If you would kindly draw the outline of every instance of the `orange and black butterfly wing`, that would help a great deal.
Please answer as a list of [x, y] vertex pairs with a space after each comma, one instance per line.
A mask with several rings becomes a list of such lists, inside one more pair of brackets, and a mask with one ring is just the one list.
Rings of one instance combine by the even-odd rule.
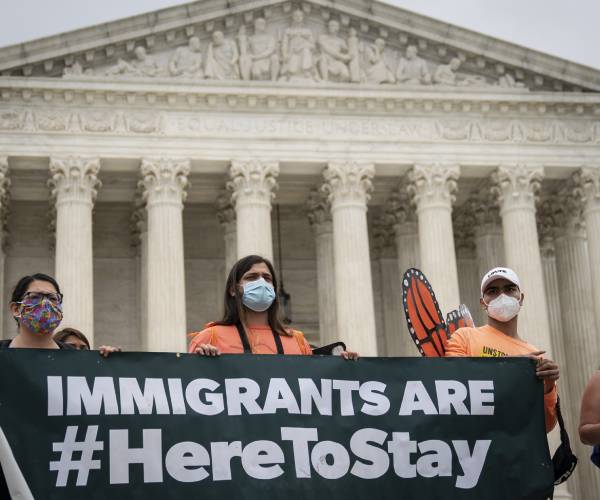
[[459, 309], [451, 311], [446, 318], [446, 323], [448, 331], [450, 337], [457, 329], [465, 327], [474, 327], [474, 322], [472, 318], [471, 314], [468, 308], [465, 304], [460, 304]]
[[430, 357], [444, 357], [445, 348], [449, 335], [432, 288], [427, 279], [419, 269], [411, 268], [406, 271], [402, 279], [403, 299], [403, 304], [409, 332], [417, 347], [423, 356]]

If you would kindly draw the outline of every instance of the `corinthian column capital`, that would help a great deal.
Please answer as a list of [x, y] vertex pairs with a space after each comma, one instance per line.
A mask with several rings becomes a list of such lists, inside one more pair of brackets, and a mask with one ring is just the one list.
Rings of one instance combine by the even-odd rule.
[[188, 178], [190, 171], [190, 160], [163, 158], [146, 158], [142, 160], [141, 171], [141, 179], [138, 185], [143, 193], [143, 198], [148, 207], [161, 204], [175, 204], [181, 207], [187, 196], [186, 190], [190, 184]]
[[502, 214], [509, 210], [518, 209], [535, 210], [535, 205], [544, 174], [543, 166], [531, 166], [520, 164], [512, 164], [510, 165], [502, 165], [492, 174], [491, 179], [493, 186], [492, 191], [498, 201]]
[[584, 207], [584, 212], [600, 211], [600, 165], [595, 166], [585, 166], [573, 175], [573, 182], [579, 187]]
[[320, 234], [322, 232], [332, 232], [332, 224], [331, 209], [327, 194], [316, 188], [311, 190], [306, 202], [307, 215], [309, 223], [316, 234]]
[[277, 188], [277, 178], [279, 174], [279, 163], [272, 161], [264, 161], [256, 159], [249, 159], [247, 160], [236, 160], [232, 161], [230, 169], [230, 180], [227, 184], [227, 189], [232, 193], [231, 198], [232, 202], [236, 204], [243, 200], [244, 203], [266, 205], [270, 207], [271, 203], [275, 196], [274, 192]]
[[542, 256], [546, 258], [554, 257], [555, 253], [555, 248], [554, 239], [556, 232], [555, 207], [554, 202], [548, 199], [545, 199], [540, 202], [536, 215], [536, 219], [539, 243]]
[[414, 204], [412, 203], [411, 196], [407, 191], [405, 182], [402, 182], [400, 187], [392, 191], [389, 198], [386, 200], [384, 208], [384, 217], [386, 222], [395, 228], [410, 223], [416, 223], [416, 216]]
[[556, 227], [556, 237], [559, 238], [564, 236], [569, 237], [585, 237], [585, 223], [583, 217], [583, 206], [579, 190], [570, 186], [563, 189], [556, 195], [552, 197], [553, 217], [554, 223]]
[[342, 205], [355, 205], [366, 208], [368, 202], [373, 188], [372, 179], [375, 173], [375, 169], [374, 164], [366, 162], [352, 161], [331, 161], [323, 172], [325, 182], [322, 187], [323, 192], [327, 195], [329, 202], [334, 210]]
[[58, 205], [64, 202], [74, 202], [85, 203], [91, 205], [95, 202], [98, 190], [101, 186], [101, 182], [98, 178], [98, 174], [100, 169], [100, 163], [99, 159], [95, 157], [73, 156], [67, 157], [51, 157], [49, 166], [51, 175], [48, 184], [51, 190], [51, 195]]
[[130, 220], [130, 226], [132, 246], [136, 247], [141, 243], [142, 234], [147, 233], [147, 217], [146, 204], [143, 193], [143, 188], [138, 184], [134, 199]]
[[460, 174], [460, 169], [458, 165], [452, 164], [443, 164], [436, 163], [432, 164], [417, 164], [408, 172], [408, 180], [407, 191], [412, 197], [417, 206], [417, 211], [425, 207], [451, 207], [455, 200], [455, 194], [457, 190], [457, 181]]
[[225, 232], [235, 231], [236, 223], [236, 215], [235, 208], [232, 201], [232, 194], [226, 191], [222, 191], [217, 198], [217, 220], [223, 228]]

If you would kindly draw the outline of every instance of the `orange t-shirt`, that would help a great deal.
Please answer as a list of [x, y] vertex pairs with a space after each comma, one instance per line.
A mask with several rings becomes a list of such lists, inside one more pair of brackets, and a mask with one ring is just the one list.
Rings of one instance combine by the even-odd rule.
[[[445, 357], [494, 357], [517, 356], [525, 355], [539, 350], [536, 347], [526, 342], [506, 335], [489, 325], [474, 328], [467, 327], [458, 329], [451, 337], [448, 342], [445, 353]], [[553, 389], [544, 395], [544, 400], [546, 427], [546, 431], [550, 432], [556, 424], [556, 412], [557, 392], [556, 385], [552, 383]]]
[[[244, 350], [239, 334], [235, 325], [220, 325], [208, 324], [204, 330], [198, 333], [192, 333], [193, 337], [189, 346], [188, 352], [192, 353], [199, 344], [210, 344], [218, 348], [221, 353], [232, 354], [243, 354]], [[267, 326], [252, 326], [246, 328], [249, 343], [253, 354], [277, 354], [277, 349], [271, 328]], [[301, 332], [291, 329], [292, 336], [280, 335], [284, 354], [312, 355], [312, 349]]]

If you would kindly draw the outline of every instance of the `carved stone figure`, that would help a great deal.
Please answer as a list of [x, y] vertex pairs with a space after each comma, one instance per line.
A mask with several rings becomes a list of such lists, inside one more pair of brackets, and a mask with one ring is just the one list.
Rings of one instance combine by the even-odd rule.
[[83, 75], [83, 68], [79, 61], [75, 61], [71, 66], [66, 66], [63, 71], [63, 76], [65, 77], [74, 76], [78, 76]]
[[253, 80], [269, 80], [276, 81], [279, 74], [280, 64], [277, 41], [274, 36], [266, 32], [266, 22], [264, 18], [257, 18], [254, 22], [254, 33], [249, 39], [249, 48], [250, 72], [249, 77]]
[[360, 74], [360, 46], [358, 38], [356, 29], [350, 27], [349, 31], [349, 35], [347, 43], [348, 49], [349, 61], [348, 65], [350, 74], [350, 81], [354, 83], [359, 83], [361, 75]]
[[431, 83], [431, 76], [427, 67], [426, 61], [418, 56], [417, 47], [413, 45], [409, 45], [406, 50], [406, 57], [401, 58], [397, 70], [396, 77], [397, 83], [412, 84], [427, 84]]
[[384, 52], [386, 44], [385, 40], [381, 38], [377, 38], [374, 43], [369, 45], [366, 50], [366, 59], [368, 67], [367, 68], [364, 75], [364, 80], [368, 83], [373, 83], [377, 84], [386, 83], [394, 83], [395, 81], [393, 73], [387, 64], [384, 58]]
[[311, 30], [304, 26], [304, 14], [300, 9], [293, 12], [292, 21], [292, 25], [286, 29], [283, 35], [282, 46], [283, 66], [282, 73], [282, 77], [288, 81], [297, 80], [315, 80], [314, 61], [313, 52], [315, 48], [315, 42], [313, 34]]
[[457, 72], [461, 65], [461, 60], [456, 57], [451, 59], [448, 64], [438, 66], [434, 74], [433, 79], [434, 83], [444, 85], [462, 86], [475, 85], [485, 85], [486, 81], [483, 77], [468, 75], [458, 75]]
[[525, 88], [525, 84], [516, 80], [511, 74], [507, 73], [498, 79], [497, 85], [504, 88]]
[[137, 46], [134, 51], [135, 59], [130, 63], [120, 58], [116, 65], [108, 69], [105, 74], [109, 76], [121, 74], [123, 75], [140, 76], [152, 77], [156, 76], [160, 73], [160, 69], [158, 63], [154, 57], [147, 54], [145, 47]]
[[239, 29], [237, 37], [239, 50], [239, 59], [240, 75], [243, 80], [251, 80], [252, 57], [249, 51], [249, 42], [247, 34], [245, 25], [242, 24]]
[[202, 60], [201, 47], [199, 38], [194, 36], [189, 39], [187, 46], [177, 48], [169, 62], [168, 68], [170, 76], [180, 76], [188, 78], [203, 78]]
[[457, 71], [460, 67], [461, 63], [460, 59], [455, 57], [451, 59], [449, 63], [444, 65], [439, 65], [435, 71], [433, 78], [434, 83], [445, 85], [457, 85]]
[[205, 77], [211, 79], [224, 80], [239, 79], [239, 67], [238, 69], [239, 53], [236, 45], [232, 40], [226, 39], [221, 31], [214, 31], [212, 37], [212, 41], [209, 45], [207, 50], [205, 62]]
[[350, 73], [347, 65], [351, 59], [348, 50], [348, 46], [345, 40], [338, 36], [339, 30], [339, 23], [335, 20], [330, 20], [328, 24], [328, 32], [320, 35], [318, 38], [318, 45], [321, 51], [318, 64], [321, 78], [325, 81], [337, 81], [346, 82], [350, 80]]

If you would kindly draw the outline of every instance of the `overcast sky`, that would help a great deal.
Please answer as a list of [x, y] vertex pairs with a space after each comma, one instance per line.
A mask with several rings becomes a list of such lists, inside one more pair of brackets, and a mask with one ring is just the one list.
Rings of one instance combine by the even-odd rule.
[[[441, 20], [600, 69], [600, 0], [388, 0], [386, 2]], [[178, 0], [0, 0], [0, 47], [46, 36], [187, 2]]]

